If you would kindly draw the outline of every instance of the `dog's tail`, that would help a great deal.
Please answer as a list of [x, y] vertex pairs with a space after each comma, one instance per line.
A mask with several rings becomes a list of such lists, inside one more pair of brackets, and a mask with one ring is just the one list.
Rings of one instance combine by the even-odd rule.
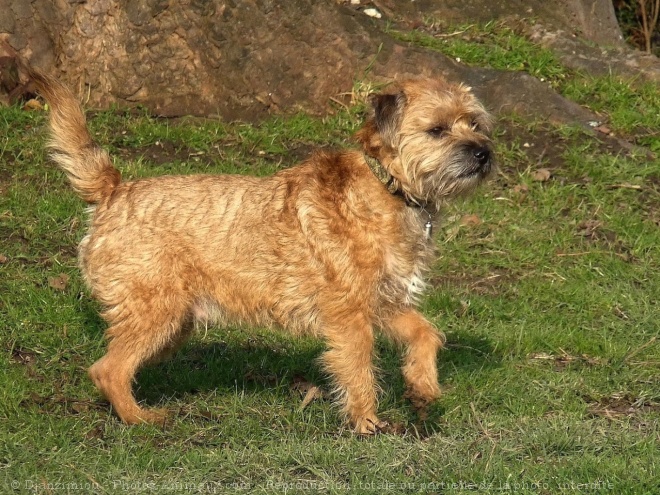
[[114, 167], [108, 153], [94, 142], [87, 128], [85, 116], [78, 100], [68, 88], [54, 78], [30, 68], [29, 72], [39, 94], [44, 97], [50, 107], [50, 139], [48, 146], [51, 150], [51, 157], [66, 173], [75, 191], [88, 203], [95, 204], [100, 202], [111, 193], [121, 180], [120, 172]]

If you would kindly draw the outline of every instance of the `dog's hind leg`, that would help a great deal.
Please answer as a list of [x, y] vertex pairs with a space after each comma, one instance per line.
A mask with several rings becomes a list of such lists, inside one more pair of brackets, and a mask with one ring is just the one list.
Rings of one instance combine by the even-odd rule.
[[108, 352], [89, 369], [89, 375], [102, 394], [110, 401], [116, 413], [125, 423], [132, 424], [145, 422], [156, 423], [164, 421], [165, 413], [161, 410], [145, 410], [138, 405], [132, 393], [132, 382], [139, 368], [146, 363], [156, 360], [169, 351], [172, 347], [180, 344], [185, 337], [189, 327], [185, 324], [186, 308], [179, 302], [178, 307], [174, 299], [169, 297], [169, 306], [164, 306], [160, 294], [156, 294], [149, 301], [142, 301], [137, 305], [135, 300], [106, 312], [107, 316], [116, 315], [115, 323], [109, 318], [111, 324], [106, 333], [109, 340]]

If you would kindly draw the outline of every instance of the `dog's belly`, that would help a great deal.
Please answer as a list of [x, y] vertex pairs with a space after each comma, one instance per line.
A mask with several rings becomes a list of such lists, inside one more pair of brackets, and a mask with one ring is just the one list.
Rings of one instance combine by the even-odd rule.
[[[239, 299], [230, 300], [224, 299], [220, 300], [209, 297], [201, 297], [196, 300], [191, 309], [191, 314], [196, 322], [204, 324], [212, 324], [223, 326], [234, 324], [273, 327], [288, 331], [296, 335], [307, 334], [319, 336], [322, 334], [319, 322], [319, 311], [312, 300], [307, 304], [301, 304], [299, 300], [297, 305], [284, 304], [268, 307], [264, 304], [256, 307]], [[284, 309], [288, 310], [285, 315]]]
[[320, 312], [316, 292], [310, 290], [309, 282], [287, 278], [272, 271], [269, 279], [259, 280], [252, 276], [242, 276], [238, 273], [225, 273], [220, 277], [216, 278], [213, 282], [211, 290], [197, 296], [194, 301], [191, 312], [195, 320], [223, 325], [232, 324], [245, 324], [281, 328], [296, 334], [305, 334], [320, 335]]

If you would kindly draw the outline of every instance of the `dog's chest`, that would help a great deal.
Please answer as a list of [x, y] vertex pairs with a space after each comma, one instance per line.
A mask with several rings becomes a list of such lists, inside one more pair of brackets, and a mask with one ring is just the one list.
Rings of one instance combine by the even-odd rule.
[[409, 251], [403, 252], [399, 250], [386, 250], [384, 258], [384, 271], [379, 286], [380, 297], [385, 302], [397, 305], [417, 305], [427, 286], [425, 277], [432, 255], [432, 246], [419, 244], [411, 247]]

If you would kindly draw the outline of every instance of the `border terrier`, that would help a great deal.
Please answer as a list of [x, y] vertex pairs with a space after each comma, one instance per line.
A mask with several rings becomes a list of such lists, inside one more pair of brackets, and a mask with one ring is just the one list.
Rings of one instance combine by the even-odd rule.
[[92, 140], [79, 102], [65, 86], [49, 76], [33, 73], [38, 92], [49, 102], [52, 159], [65, 171], [74, 190], [90, 205], [89, 230], [79, 245], [79, 262], [85, 281], [104, 309], [102, 315], [107, 322], [108, 352], [89, 369], [90, 377], [124, 423], [162, 422], [166, 412], [140, 407], [132, 394], [132, 382], [141, 366], [168, 356], [185, 342], [199, 321], [281, 327], [295, 334], [307, 333], [324, 338], [327, 348], [320, 360], [332, 379], [337, 400], [356, 433], [373, 434], [388, 426], [377, 417], [378, 385], [373, 359], [376, 328], [403, 347], [402, 371], [407, 388], [406, 395], [418, 409], [440, 396], [435, 359], [445, 337], [415, 309], [434, 250], [431, 229], [441, 206], [448, 200], [473, 190], [492, 170], [491, 117], [466, 86], [437, 79], [412, 79], [371, 98], [370, 116], [355, 136], [363, 149], [315, 153], [303, 163], [265, 178], [234, 175], [174, 175], [123, 182], [108, 153]]

